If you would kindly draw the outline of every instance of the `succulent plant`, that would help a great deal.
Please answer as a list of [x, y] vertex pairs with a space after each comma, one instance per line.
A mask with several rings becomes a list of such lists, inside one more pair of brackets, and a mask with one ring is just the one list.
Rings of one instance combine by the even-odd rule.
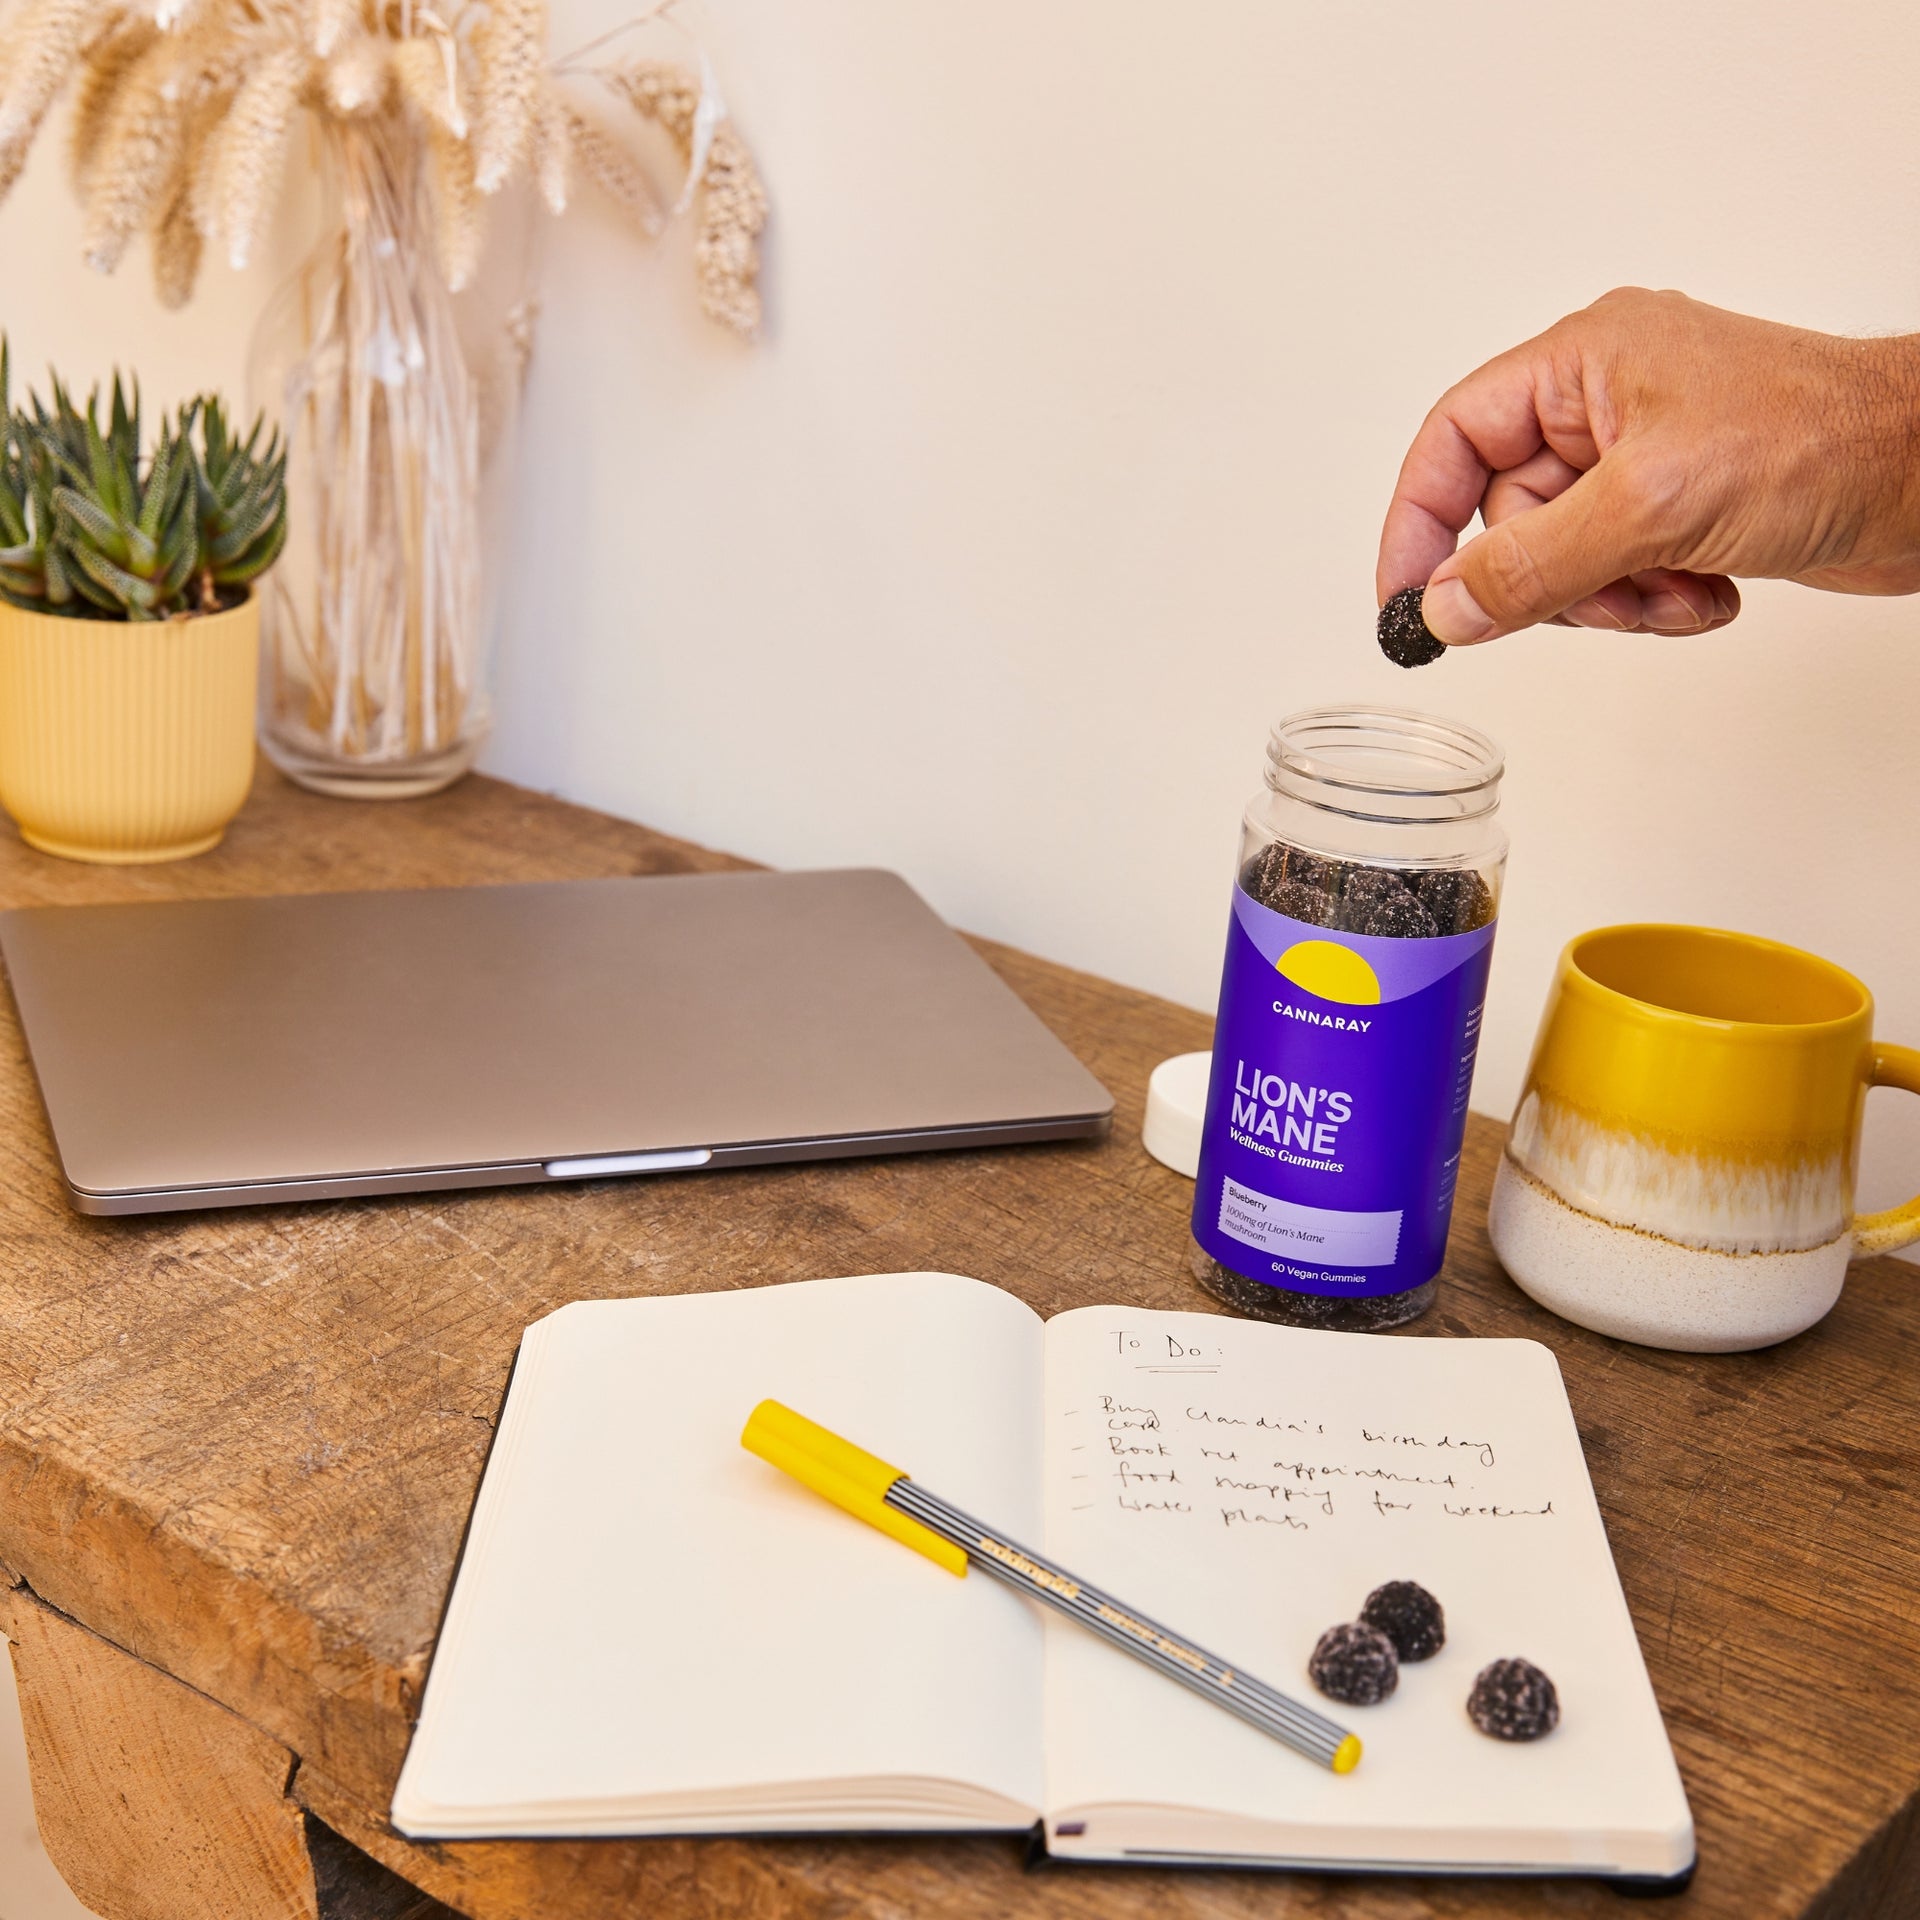
[[35, 395], [20, 409], [12, 406], [6, 345], [0, 338], [0, 600], [46, 612], [112, 620], [142, 621], [220, 611], [276, 560], [286, 537], [285, 455], [276, 432], [261, 450], [262, 420], [243, 442], [233, 434], [217, 398], [194, 399], [163, 420], [151, 456], [143, 462], [140, 393], [115, 376], [104, 427], [97, 392], [81, 411], [56, 376], [51, 409]]
[[54, 489], [54, 538], [80, 596], [110, 619], [153, 620], [181, 610], [181, 598], [198, 564], [199, 550], [194, 504], [194, 456], [190, 438], [191, 408], [184, 413], [178, 430], [164, 421], [156, 449], [143, 475], [139, 458], [140, 414], [137, 388], [130, 404], [116, 375], [107, 431], [100, 430], [94, 399], [81, 416], [58, 385], [54, 426], [40, 430], [62, 478]]
[[74, 592], [51, 538], [54, 523], [52, 463], [31, 421], [15, 415], [11, 407], [9, 351], [5, 339], [0, 337], [0, 543], [0, 597], [55, 612], [70, 610]]
[[201, 442], [196, 477], [200, 604], [203, 612], [217, 609], [220, 589], [248, 585], [277, 560], [286, 536], [285, 485], [286, 454], [276, 429], [263, 450], [258, 449], [265, 417], [257, 418], [244, 443], [230, 432], [222, 403], [211, 395], [200, 403]]

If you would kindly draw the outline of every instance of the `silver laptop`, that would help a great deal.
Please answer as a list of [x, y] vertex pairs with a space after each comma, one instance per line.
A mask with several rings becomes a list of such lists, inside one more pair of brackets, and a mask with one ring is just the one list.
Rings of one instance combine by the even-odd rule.
[[1091, 1136], [1107, 1127], [1112, 1098], [974, 952], [897, 876], [877, 870], [652, 877], [454, 889], [27, 909], [0, 914], [0, 943], [70, 1195], [83, 1213], [118, 1214], [374, 1193], [511, 1184]]

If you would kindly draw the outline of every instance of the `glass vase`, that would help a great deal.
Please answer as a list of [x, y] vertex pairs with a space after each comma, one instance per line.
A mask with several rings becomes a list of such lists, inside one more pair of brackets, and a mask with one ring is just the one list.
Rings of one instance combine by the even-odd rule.
[[271, 302], [256, 331], [248, 372], [253, 401], [281, 424], [289, 447], [287, 545], [264, 593], [260, 722], [263, 750], [297, 783], [346, 797], [401, 798], [437, 791], [469, 770], [489, 728], [488, 671], [496, 523], [502, 518], [521, 378], [532, 335], [531, 265], [525, 231], [473, 293], [453, 294], [438, 263], [423, 132], [401, 112], [317, 124], [328, 215], [323, 238]]

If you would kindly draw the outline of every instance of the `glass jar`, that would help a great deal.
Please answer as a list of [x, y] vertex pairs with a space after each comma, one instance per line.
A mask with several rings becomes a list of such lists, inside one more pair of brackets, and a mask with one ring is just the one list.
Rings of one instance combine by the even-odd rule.
[[263, 598], [259, 736], [269, 757], [298, 784], [344, 798], [407, 798], [439, 790], [468, 771], [489, 729], [488, 656], [509, 501], [515, 420], [535, 316], [526, 196], [509, 192], [493, 203], [488, 243], [478, 262], [456, 262], [463, 291], [453, 292], [438, 250], [425, 134], [410, 114], [394, 109], [356, 119], [320, 118], [318, 136], [327, 211], [319, 244], [263, 311], [248, 364], [252, 399], [282, 426], [288, 448], [289, 538]]
[[1191, 1262], [1202, 1287], [1238, 1312], [1295, 1325], [1364, 1332], [1405, 1324], [1433, 1304], [1450, 1221], [1507, 847], [1495, 817], [1503, 761], [1494, 743], [1470, 727], [1408, 711], [1328, 706], [1278, 722], [1268, 747], [1266, 787], [1246, 811], [1196, 1188]]

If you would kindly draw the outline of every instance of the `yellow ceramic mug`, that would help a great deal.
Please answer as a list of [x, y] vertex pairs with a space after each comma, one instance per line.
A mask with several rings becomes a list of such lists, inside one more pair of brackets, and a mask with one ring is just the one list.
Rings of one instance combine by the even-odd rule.
[[1684, 926], [1628, 925], [1582, 934], [1562, 953], [1493, 1195], [1489, 1222], [1494, 1248], [1517, 1283], [1544, 1306], [1585, 1327], [1657, 1347], [1725, 1352], [1774, 1344], [1816, 1323], [1838, 1299], [1849, 1259], [1920, 1240], [1920, 1198], [1880, 1214], [1854, 1216], [1853, 1193], [1866, 1089], [1887, 1084], [1920, 1094], [1920, 1051], [1873, 1042], [1871, 997], [1859, 980], [1818, 957], [1757, 937]]

